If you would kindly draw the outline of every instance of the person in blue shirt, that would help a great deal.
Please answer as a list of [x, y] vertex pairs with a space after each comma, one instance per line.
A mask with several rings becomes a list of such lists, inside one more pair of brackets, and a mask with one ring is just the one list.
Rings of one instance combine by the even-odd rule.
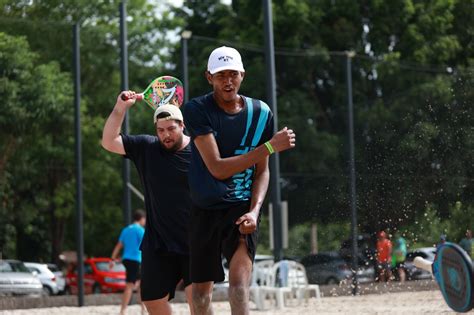
[[[139, 288], [140, 280], [140, 265], [142, 260], [140, 248], [144, 233], [145, 232], [144, 227], [146, 223], [146, 215], [144, 211], [140, 209], [134, 210], [133, 219], [133, 223], [122, 229], [119, 239], [114, 248], [111, 256], [112, 260], [110, 268], [113, 269], [113, 264], [118, 257], [121, 250], [123, 249], [121, 260], [126, 269], [126, 287], [122, 296], [122, 300], [120, 314], [124, 315], [131, 298], [134, 288]], [[140, 291], [138, 295], [140, 297]]]
[[[142, 254], [140, 289], [141, 299], [145, 305], [150, 315], [170, 315], [172, 311], [169, 301], [174, 298], [176, 288], [179, 282], [183, 284], [188, 303], [192, 314], [191, 282], [189, 276], [189, 228], [191, 201], [188, 180], [188, 172], [191, 156], [190, 138], [183, 133], [184, 129], [183, 116], [179, 107], [170, 103], [156, 108], [153, 119], [156, 135], [128, 135], [120, 133], [122, 123], [126, 112], [135, 102], [137, 93], [131, 91], [123, 91], [118, 97], [113, 110], [105, 124], [102, 139], [102, 145], [106, 150], [120, 155], [134, 162], [144, 190], [144, 198], [146, 213], [145, 233], [140, 247]], [[124, 93], [127, 100], [121, 100]]]
[[206, 77], [208, 82], [213, 88], [213, 92], [193, 99], [184, 105], [183, 113], [186, 127], [191, 136], [192, 152], [189, 173], [189, 182], [192, 202], [190, 232], [190, 255], [191, 263], [190, 274], [193, 285], [193, 303], [195, 314], [211, 314], [213, 283], [225, 280], [221, 258], [223, 254], [229, 263], [229, 301], [233, 314], [249, 314], [249, 289], [252, 266], [256, 251], [260, 210], [266, 194], [269, 180], [268, 157], [273, 153], [289, 149], [295, 147], [295, 133], [286, 127], [274, 134], [273, 116], [267, 104], [259, 100], [238, 94], [245, 72], [240, 54], [236, 49], [224, 46], [215, 49], [209, 56]]

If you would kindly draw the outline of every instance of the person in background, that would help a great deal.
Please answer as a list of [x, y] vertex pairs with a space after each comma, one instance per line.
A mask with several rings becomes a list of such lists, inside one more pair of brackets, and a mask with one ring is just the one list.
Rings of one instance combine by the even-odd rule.
[[388, 238], [386, 233], [382, 230], [382, 231], [378, 232], [377, 237], [376, 251], [378, 275], [379, 275], [378, 280], [380, 282], [388, 282], [391, 277], [391, 265], [392, 247], [392, 243]]
[[407, 248], [405, 239], [400, 235], [398, 235], [395, 240], [394, 245], [392, 256], [392, 264], [397, 272], [400, 282], [404, 283], [406, 279], [405, 266], [404, 264], [405, 262], [407, 252]]
[[468, 229], [467, 228], [465, 235], [465, 237], [460, 241], [459, 245], [464, 249], [471, 259], [474, 259], [473, 255], [474, 253], [474, 240], [472, 237], [472, 230]]
[[447, 235], [445, 234], [441, 234], [440, 237], [440, 239], [437, 245], [436, 246], [436, 250], [438, 250], [440, 246], [442, 246], [445, 242], [446, 244], [447, 239]]
[[144, 227], [146, 223], [146, 215], [144, 211], [138, 208], [133, 215], [133, 223], [122, 229], [119, 239], [114, 248], [111, 257], [112, 260], [109, 267], [111, 270], [118, 259], [120, 251], [123, 249], [122, 262], [126, 269], [126, 287], [123, 293], [121, 306], [120, 315], [124, 315], [134, 290], [136, 287], [138, 291], [139, 303], [142, 308], [142, 312], [144, 311], [144, 307], [141, 302], [140, 297], [140, 272], [141, 256], [140, 245], [142, 241], [144, 233]]

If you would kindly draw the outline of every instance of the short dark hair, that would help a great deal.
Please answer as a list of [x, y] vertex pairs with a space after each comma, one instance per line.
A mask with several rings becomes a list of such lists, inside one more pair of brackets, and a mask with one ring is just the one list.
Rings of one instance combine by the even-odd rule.
[[165, 118], [170, 116], [172, 115], [168, 112], [163, 112], [159, 113], [156, 117], [158, 119], [159, 119]]
[[[160, 119], [166, 118], [171, 116], [172, 115], [168, 112], [163, 112], [159, 113], [156, 117], [157, 122]], [[178, 120], [174, 119], [176, 120], [173, 120], [179, 124], [183, 122], [179, 120]]]
[[143, 218], [147, 216], [146, 215], [145, 211], [141, 209], [138, 209], [134, 211], [133, 216], [133, 220], [135, 221], [139, 221]]

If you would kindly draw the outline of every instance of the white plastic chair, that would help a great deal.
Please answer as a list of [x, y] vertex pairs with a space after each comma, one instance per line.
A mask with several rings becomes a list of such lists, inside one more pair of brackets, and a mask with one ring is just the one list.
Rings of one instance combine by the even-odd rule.
[[301, 264], [295, 261], [287, 260], [283, 260], [273, 265], [275, 275], [278, 272], [280, 280], [280, 284], [285, 287], [290, 289], [293, 294], [296, 298], [299, 304], [304, 297], [306, 304], [313, 291], [315, 296], [318, 300], [321, 298], [319, 285], [313, 284], [309, 284], [308, 281], [306, 272], [305, 267]]
[[256, 262], [253, 267], [252, 280], [250, 288], [251, 299], [254, 301], [258, 310], [261, 310], [265, 308], [265, 303], [266, 297], [275, 298], [277, 307], [282, 309], [284, 306], [284, 297], [285, 293], [291, 293], [291, 288], [285, 288], [277, 287], [276, 284], [274, 264], [275, 263], [271, 260]]

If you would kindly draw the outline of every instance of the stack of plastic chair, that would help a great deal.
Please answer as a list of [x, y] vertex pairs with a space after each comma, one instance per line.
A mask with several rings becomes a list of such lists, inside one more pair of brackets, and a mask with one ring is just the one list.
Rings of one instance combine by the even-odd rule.
[[253, 268], [252, 281], [250, 288], [251, 299], [255, 302], [257, 309], [261, 310], [265, 309], [265, 302], [266, 298], [275, 299], [277, 308], [284, 308], [284, 297], [285, 293], [291, 293], [291, 289], [284, 287], [280, 287], [276, 286], [276, 275], [274, 267], [274, 262], [270, 260], [255, 263]]
[[278, 273], [280, 280], [280, 284], [284, 287], [290, 289], [294, 297], [296, 297], [299, 305], [304, 297], [306, 303], [308, 303], [308, 300], [314, 291], [314, 295], [317, 299], [321, 298], [319, 285], [313, 284], [309, 284], [307, 278], [306, 271], [303, 265], [295, 261], [283, 260], [273, 265], [274, 270]]

